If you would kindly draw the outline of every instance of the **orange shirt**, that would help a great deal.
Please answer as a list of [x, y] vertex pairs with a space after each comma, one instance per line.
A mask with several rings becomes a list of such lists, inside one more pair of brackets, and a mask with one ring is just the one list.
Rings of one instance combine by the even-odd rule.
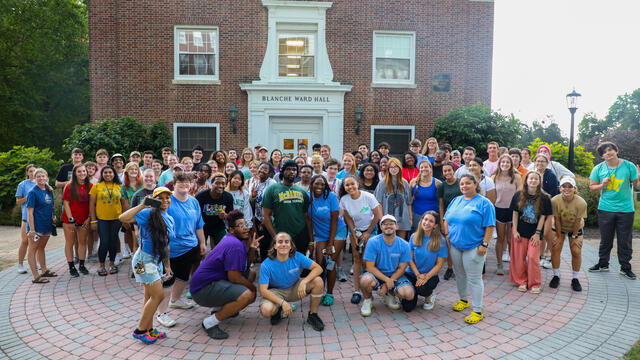
[[518, 171], [521, 175], [522, 180], [522, 184], [524, 184], [525, 179], [526, 175], [529, 171], [520, 164], [518, 169], [517, 169]]

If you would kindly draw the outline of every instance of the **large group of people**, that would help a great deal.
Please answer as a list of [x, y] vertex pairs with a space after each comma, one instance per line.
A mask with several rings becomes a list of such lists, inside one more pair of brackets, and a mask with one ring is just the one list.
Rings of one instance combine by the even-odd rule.
[[[166, 328], [176, 324], [168, 309], [189, 309], [197, 305], [212, 309], [201, 325], [210, 338], [223, 339], [229, 337], [220, 324], [259, 299], [259, 313], [275, 325], [295, 310], [294, 302], [310, 296], [310, 308], [305, 321], [317, 332], [325, 328], [318, 312], [319, 306], [333, 306], [336, 284], [348, 281], [347, 270], [353, 277], [352, 304], [361, 304], [361, 316], [371, 316], [375, 292], [391, 310], [413, 311], [424, 297], [423, 310], [434, 309], [441, 271], [445, 281], [455, 277], [459, 299], [451, 308], [459, 312], [471, 307], [465, 321], [473, 325], [483, 319], [484, 276], [487, 253], [492, 246], [496, 256], [495, 275], [507, 277], [520, 292], [541, 293], [542, 267], [553, 272], [550, 289], [560, 285], [560, 253], [568, 237], [573, 275], [570, 288], [580, 292], [581, 251], [587, 204], [578, 193], [573, 173], [552, 159], [549, 147], [541, 146], [533, 156], [529, 149], [507, 149], [492, 141], [487, 144], [488, 159], [482, 161], [470, 145], [459, 151], [430, 137], [425, 143], [413, 138], [407, 151], [398, 158], [389, 156], [391, 146], [384, 141], [372, 152], [365, 143], [335, 160], [328, 145], [314, 144], [310, 150], [302, 142], [294, 159], [285, 158], [280, 150], [257, 145], [253, 149], [214, 151], [206, 162], [202, 146], [194, 146], [191, 156], [178, 158], [169, 147], [161, 150], [162, 158], [156, 160], [152, 151], [132, 152], [128, 160], [119, 152], [110, 157], [106, 149], [97, 150], [94, 161], [85, 161], [82, 149], [72, 149], [72, 162], [61, 167], [54, 184], [62, 190], [62, 215], [66, 258], [71, 278], [89, 274], [87, 260], [96, 258], [99, 277], [119, 273], [123, 259], [131, 259], [131, 276], [145, 287], [141, 319], [131, 336], [149, 344], [167, 336], [154, 327], [154, 319]], [[588, 269], [592, 272], [607, 271], [615, 233], [622, 276], [635, 280], [630, 263], [634, 210], [633, 187], [639, 188], [640, 167], [618, 157], [618, 146], [604, 141], [596, 151], [605, 160], [592, 169], [589, 190], [600, 193], [598, 212], [601, 239], [598, 263]], [[59, 275], [46, 267], [45, 246], [55, 229], [54, 198], [46, 170], [30, 164], [16, 192], [16, 203], [22, 206], [22, 241], [20, 246], [18, 272], [27, 273], [22, 261], [27, 257], [34, 283], [42, 284]], [[349, 271], [344, 264], [350, 255], [353, 265]]]

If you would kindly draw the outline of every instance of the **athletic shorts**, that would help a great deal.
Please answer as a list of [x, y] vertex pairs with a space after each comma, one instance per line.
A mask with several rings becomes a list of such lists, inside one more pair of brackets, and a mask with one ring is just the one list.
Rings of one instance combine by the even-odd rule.
[[513, 212], [511, 209], [507, 208], [500, 208], [496, 207], [495, 209], [496, 213], [496, 221], [500, 223], [506, 223], [504, 224], [512, 223], [513, 219]]
[[224, 229], [221, 230], [215, 233], [205, 233], [205, 235], [208, 239], [210, 236], [212, 240], [214, 245], [217, 245], [221, 240], [227, 233], [228, 232]]
[[[226, 280], [219, 280], [211, 283], [196, 292], [191, 294], [194, 301], [199, 305], [205, 307], [221, 307], [228, 303], [235, 301], [247, 290], [248, 290], [244, 285], [232, 283]], [[244, 278], [248, 278], [250, 270], [248, 268], [243, 274]]]
[[[413, 285], [405, 275], [402, 275], [400, 278], [395, 281], [395, 285], [394, 289], [388, 289], [391, 290], [398, 289], [404, 286], [412, 286], [413, 288]], [[374, 275], [368, 272], [364, 272], [360, 277], [361, 278], [367, 275], [372, 277], [375, 280], [376, 284], [373, 289], [374, 290], [378, 290], [380, 286], [380, 285], [384, 283], [385, 282], [380, 279], [379, 279]]]
[[[293, 286], [287, 289], [282, 289], [270, 288], [269, 290], [281, 298], [288, 302], [298, 301], [300, 298], [298, 295], [298, 289], [300, 282], [303, 280], [299, 278]], [[266, 299], [267, 298], [261, 297], [260, 305], [267, 303], [271, 303], [271, 301]], [[278, 305], [280, 304], [275, 304]]]
[[170, 258], [170, 265], [174, 275], [174, 278], [184, 281], [189, 281], [191, 269], [193, 265], [198, 262], [199, 256], [199, 246], [195, 246], [185, 253], [181, 255], [174, 258]]

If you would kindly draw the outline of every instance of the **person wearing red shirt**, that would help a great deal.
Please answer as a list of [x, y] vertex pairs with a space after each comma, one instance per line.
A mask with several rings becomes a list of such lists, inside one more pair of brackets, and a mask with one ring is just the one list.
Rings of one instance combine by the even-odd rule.
[[[63, 210], [62, 219], [65, 238], [65, 255], [68, 263], [70, 275], [75, 278], [79, 276], [78, 270], [87, 276], [88, 272], [85, 266], [86, 248], [86, 243], [89, 232], [89, 191], [92, 185], [88, 176], [86, 168], [82, 163], [74, 166], [72, 173], [71, 181], [65, 185], [62, 196], [63, 204]], [[73, 245], [77, 240], [78, 246], [79, 269], [75, 268], [73, 256]]]

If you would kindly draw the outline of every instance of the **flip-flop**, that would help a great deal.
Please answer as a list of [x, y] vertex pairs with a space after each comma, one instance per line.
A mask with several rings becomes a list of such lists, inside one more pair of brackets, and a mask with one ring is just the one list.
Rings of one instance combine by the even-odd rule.
[[57, 277], [58, 275], [54, 272], [48, 269], [43, 273], [40, 275], [43, 277]]
[[115, 265], [110, 267], [109, 274], [117, 274], [118, 272], [118, 267]]
[[39, 276], [31, 281], [35, 284], [40, 284], [49, 283], [50, 281], [48, 279], [44, 278], [41, 277], [43, 276]]
[[99, 276], [107, 276], [108, 274], [107, 270], [104, 268], [100, 268], [102, 269], [99, 269], [97, 273], [98, 273]]

